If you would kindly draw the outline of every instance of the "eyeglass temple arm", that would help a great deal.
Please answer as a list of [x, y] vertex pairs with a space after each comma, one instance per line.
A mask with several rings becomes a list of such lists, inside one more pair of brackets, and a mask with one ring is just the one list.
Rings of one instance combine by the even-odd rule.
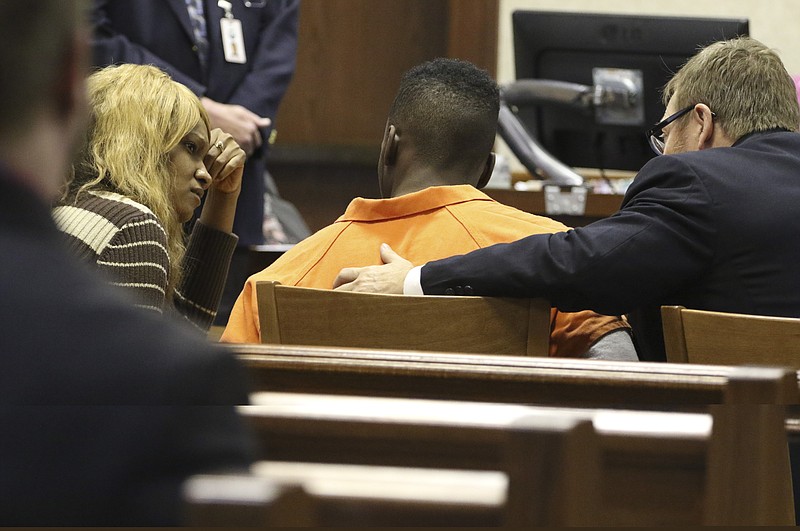
[[510, 106], [552, 103], [591, 109], [593, 104], [594, 87], [565, 82], [549, 80], [521, 80], [501, 87], [500, 108], [498, 123], [498, 129], [501, 137], [506, 142], [513, 153], [535, 178], [543, 178], [550, 183], [566, 186], [581, 186], [584, 182], [583, 177], [551, 155], [534, 137], [530, 135], [516, 114], [512, 110]]

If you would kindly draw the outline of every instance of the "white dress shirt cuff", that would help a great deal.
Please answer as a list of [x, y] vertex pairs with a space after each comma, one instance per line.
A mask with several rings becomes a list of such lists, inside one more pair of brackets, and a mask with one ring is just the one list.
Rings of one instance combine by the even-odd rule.
[[407, 274], [404, 281], [403, 290], [403, 295], [424, 295], [424, 293], [421, 284], [421, 270], [422, 266], [418, 266], [411, 269]]

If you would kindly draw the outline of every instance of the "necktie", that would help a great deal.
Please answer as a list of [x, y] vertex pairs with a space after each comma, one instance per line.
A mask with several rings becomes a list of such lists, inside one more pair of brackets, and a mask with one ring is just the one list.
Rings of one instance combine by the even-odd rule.
[[198, 50], [198, 55], [202, 66], [205, 71], [207, 61], [208, 49], [208, 43], [206, 22], [203, 3], [203, 0], [185, 0], [190, 19], [192, 26], [194, 40]]

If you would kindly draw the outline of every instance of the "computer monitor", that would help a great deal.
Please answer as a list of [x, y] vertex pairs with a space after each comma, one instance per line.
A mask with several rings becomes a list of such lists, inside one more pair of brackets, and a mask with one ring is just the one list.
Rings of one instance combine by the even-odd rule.
[[525, 10], [512, 13], [516, 79], [545, 79], [592, 85], [610, 69], [624, 69], [641, 83], [642, 103], [639, 114], [620, 121], [612, 118], [610, 123], [599, 123], [594, 113], [561, 105], [537, 105], [519, 109], [517, 115], [524, 126], [551, 154], [568, 166], [636, 171], [653, 156], [644, 134], [649, 127], [662, 119], [664, 108], [661, 99], [661, 90], [670, 77], [701, 47], [712, 42], [749, 34], [748, 19], [699, 18], [529, 11]]

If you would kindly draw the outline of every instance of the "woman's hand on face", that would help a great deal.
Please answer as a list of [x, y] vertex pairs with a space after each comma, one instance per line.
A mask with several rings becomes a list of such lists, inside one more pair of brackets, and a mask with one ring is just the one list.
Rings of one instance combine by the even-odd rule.
[[241, 188], [241, 184], [246, 155], [244, 151], [231, 135], [217, 128], [211, 131], [210, 144], [209, 150], [204, 158], [204, 163], [212, 179], [211, 189], [224, 193], [238, 193]]

